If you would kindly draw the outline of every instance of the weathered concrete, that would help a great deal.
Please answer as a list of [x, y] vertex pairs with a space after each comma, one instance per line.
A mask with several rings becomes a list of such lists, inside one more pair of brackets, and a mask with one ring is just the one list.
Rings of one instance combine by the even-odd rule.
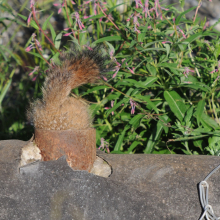
[[[72, 219], [77, 220], [138, 220], [146, 219], [150, 220], [159, 219], [175, 220], [184, 219], [198, 219], [202, 211], [199, 200], [197, 186], [198, 183], [203, 180], [210, 171], [220, 164], [220, 157], [202, 156], [164, 155], [109, 155], [98, 151], [98, 155], [109, 163], [112, 167], [112, 173], [110, 177], [106, 178], [87, 173], [86, 171], [74, 171], [66, 163], [65, 158], [61, 158], [57, 161], [37, 162], [30, 164], [18, 169], [20, 159], [21, 149], [28, 143], [15, 140], [9, 141], [0, 141], [0, 220], [9, 220], [13, 219], [20, 220], [61, 220], [68, 220]], [[210, 188], [210, 203], [213, 207], [216, 215], [220, 217], [220, 212], [219, 208], [220, 202], [220, 174], [218, 170], [209, 180]]]

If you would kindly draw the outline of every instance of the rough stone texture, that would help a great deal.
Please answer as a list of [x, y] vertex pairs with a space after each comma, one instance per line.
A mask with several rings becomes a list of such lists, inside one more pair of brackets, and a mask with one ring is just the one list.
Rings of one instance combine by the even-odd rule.
[[[11, 219], [22, 220], [43, 220], [48, 219], [56, 220], [60, 219], [64, 220], [68, 220], [72, 219], [77, 220], [120, 220], [165, 219], [174, 220], [185, 219], [189, 220], [194, 219], [198, 219], [202, 211], [198, 196], [197, 184], [205, 178], [220, 162], [220, 157], [204, 156], [160, 155], [120, 155], [104, 154], [98, 150], [98, 155], [109, 163], [112, 167], [112, 175], [108, 178], [101, 177], [82, 171], [74, 171], [66, 163], [65, 158], [61, 158], [56, 161], [38, 162], [30, 164], [18, 169], [21, 150], [28, 142], [13, 140], [0, 142], [0, 220], [7, 220]], [[210, 203], [213, 207], [216, 215], [220, 215], [219, 204], [220, 206], [220, 192], [219, 188], [220, 174], [218, 170], [209, 180], [210, 188]]]

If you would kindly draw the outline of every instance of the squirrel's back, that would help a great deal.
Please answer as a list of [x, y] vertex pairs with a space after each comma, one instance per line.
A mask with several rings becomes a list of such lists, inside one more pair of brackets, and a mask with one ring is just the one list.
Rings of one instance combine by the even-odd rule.
[[73, 51], [70, 53], [66, 53], [61, 56], [61, 65], [54, 65], [49, 68], [42, 90], [43, 96], [41, 100], [38, 100], [33, 103], [28, 111], [28, 117], [33, 123], [35, 127], [39, 129], [56, 130], [79, 129], [84, 129], [89, 127], [92, 121], [91, 115], [88, 109], [88, 105], [81, 100], [70, 96], [69, 95], [72, 89], [87, 83], [93, 83], [99, 78], [101, 73], [112, 70], [113, 64], [109, 63], [107, 69], [105, 63], [109, 58], [101, 53], [100, 47], [96, 47], [91, 50]]

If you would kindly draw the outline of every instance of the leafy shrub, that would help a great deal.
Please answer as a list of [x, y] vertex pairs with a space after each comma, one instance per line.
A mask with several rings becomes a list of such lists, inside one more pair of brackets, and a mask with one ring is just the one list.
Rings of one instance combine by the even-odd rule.
[[[201, 2], [195, 7], [180, 11], [172, 5], [162, 7], [159, 0], [151, 1], [143, 1], [137, 0], [130, 5], [126, 2], [116, 5], [114, 1], [109, 0], [106, 4], [100, 1], [75, 2], [67, 0], [54, 4], [60, 14], [65, 20], [65, 24], [68, 28], [60, 31], [56, 31], [50, 21], [53, 13], [40, 25], [38, 19], [43, 8], [38, 3], [31, 0], [29, 17], [19, 14], [15, 16], [24, 27], [26, 22], [34, 30], [25, 47], [27, 52], [31, 55], [35, 63], [35, 69], [28, 75], [33, 75], [33, 80], [37, 83], [35, 94], [37, 97], [43, 76], [42, 72], [53, 62], [59, 59], [59, 54], [62, 47], [68, 50], [71, 46], [90, 49], [90, 45], [102, 43], [106, 46], [108, 52], [116, 63], [116, 69], [103, 78], [103, 82], [97, 85], [86, 85], [73, 90], [74, 95], [87, 99], [94, 116], [94, 126], [97, 131], [97, 146], [105, 147], [115, 153], [174, 153], [218, 155], [220, 148], [219, 144], [220, 139], [219, 98], [219, 76], [220, 66], [219, 55], [220, 51], [219, 34], [214, 28], [217, 23], [211, 26], [205, 21], [201, 22], [197, 14]], [[195, 16], [191, 19], [186, 19], [186, 14], [193, 10], [195, 11]], [[125, 5], [123, 12], [119, 13], [116, 9]], [[3, 77], [3, 85], [7, 85], [7, 80]], [[183, 9], [185, 1], [180, 1]], [[3, 51], [0, 55], [6, 60]], [[46, 54], [48, 48], [50, 52]]]

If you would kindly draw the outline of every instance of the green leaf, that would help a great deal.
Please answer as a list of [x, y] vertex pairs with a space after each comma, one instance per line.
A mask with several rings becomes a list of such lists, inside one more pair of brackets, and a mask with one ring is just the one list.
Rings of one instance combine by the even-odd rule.
[[33, 52], [28, 52], [28, 54], [30, 54], [34, 55], [34, 56], [39, 58], [43, 60], [44, 60], [42, 56], [40, 54]]
[[88, 18], [82, 20], [85, 22], [88, 21], [92, 19], [95, 19], [100, 18], [106, 16], [104, 14], [100, 14], [98, 15], [92, 16]]
[[147, 143], [147, 145], [144, 151], [145, 154], [149, 154], [153, 152], [155, 146], [160, 137], [163, 130], [163, 126], [161, 125], [160, 121], [158, 121], [156, 126], [155, 126]]
[[31, 26], [37, 30], [39, 30], [39, 28], [35, 21], [33, 20], [31, 20], [30, 25]]
[[189, 137], [187, 136], [175, 139], [169, 140], [169, 142], [183, 141], [194, 140], [202, 138], [209, 136], [210, 135], [201, 135], [197, 136], [191, 136]]
[[117, 41], [122, 40], [121, 36], [107, 36], [109, 37], [104, 37], [99, 39], [92, 43], [95, 44], [100, 43], [106, 41]]
[[132, 40], [130, 44], [129, 48], [133, 48], [133, 47], [137, 42], [138, 41]]
[[173, 91], [165, 91], [164, 93], [164, 97], [165, 99], [168, 103], [171, 110], [177, 118], [181, 121], [182, 121], [184, 117], [184, 113], [186, 112], [186, 108], [185, 104], [184, 104], [182, 99], [177, 92]]
[[104, 85], [102, 86], [98, 86], [94, 87], [91, 89], [90, 89], [81, 95], [84, 96], [93, 92], [94, 91], [96, 91], [106, 89], [110, 89], [110, 87]]
[[197, 106], [197, 108], [195, 114], [195, 115], [197, 119], [197, 124], [200, 125], [201, 118], [204, 111], [205, 104], [205, 100], [200, 100]]
[[175, 23], [177, 26], [179, 24], [180, 20], [182, 17], [182, 16], [195, 9], [197, 6], [195, 6], [183, 12], [176, 18]]
[[128, 149], [128, 154], [132, 152], [136, 147], [137, 146], [142, 143], [139, 141], [134, 141], [130, 146]]
[[152, 65], [148, 63], [146, 66], [148, 70], [151, 75], [156, 76], [157, 72], [155, 67]]
[[200, 119], [202, 124], [204, 124], [214, 129], [220, 129], [220, 127], [215, 120], [211, 118], [207, 115], [204, 113], [202, 113], [202, 115]]
[[211, 89], [207, 86], [202, 83], [196, 83], [192, 84], [181, 84], [181, 87], [186, 87], [191, 88], [197, 90], [206, 91], [204, 92], [209, 92]]
[[147, 80], [144, 82], [141, 83], [145, 86], [143, 87], [149, 87], [155, 82], [158, 80], [158, 77], [154, 77], [156, 76], [152, 77], [147, 77]]
[[23, 15], [19, 14], [16, 14], [24, 20], [27, 21], [27, 17]]
[[131, 124], [134, 128], [135, 129], [139, 126], [140, 122], [140, 121], [144, 116], [145, 115], [138, 114], [134, 116], [129, 122], [129, 124]]
[[44, 30], [46, 30], [48, 23], [50, 19], [53, 15], [53, 12], [46, 20], [43, 25], [42, 28]]
[[138, 95], [133, 96], [135, 97], [148, 103], [145, 105], [149, 106], [148, 105], [152, 108], [149, 109], [154, 109], [157, 114], [159, 114], [159, 113], [158, 109], [154, 103], [150, 100], [151, 96], [143, 96], [138, 94]]
[[15, 69], [13, 69], [10, 75], [8, 80], [6, 82], [2, 90], [1, 92], [0, 90], [0, 108], [3, 100], [3, 99], [5, 96], [12, 82], [12, 78], [15, 72]]
[[108, 12], [108, 15], [117, 7], [121, 5], [126, 4], [126, 2], [125, 2], [122, 3], [117, 5], [110, 8]]
[[121, 100], [121, 101], [116, 104], [110, 109], [106, 112], [106, 117], [109, 117], [107, 116], [118, 108], [123, 104], [127, 103], [129, 100], [129, 98], [125, 98]]
[[177, 92], [173, 91], [165, 91], [164, 93], [164, 97], [168, 103], [170, 107], [171, 110], [177, 118], [181, 121], [183, 120], [184, 114], [186, 112], [186, 108], [185, 104], [184, 104], [182, 99]]
[[182, 43], [191, 43], [198, 38], [202, 36], [202, 34], [201, 33], [197, 33], [193, 35], [192, 35], [188, 38], [183, 41]]
[[170, 50], [170, 45], [168, 44], [163, 44], [166, 49], [167, 53], [167, 56], [169, 56]]
[[185, 123], [191, 122], [190, 121], [193, 114], [193, 111], [194, 107], [192, 106], [187, 110], [186, 115], [184, 119]]
[[170, 128], [166, 125], [171, 121], [167, 115], [161, 115], [163, 116], [160, 115], [159, 117], [161, 125], [162, 125], [164, 130], [167, 135], [168, 133], [169, 129]]
[[106, 98], [104, 99], [100, 102], [98, 104], [94, 104], [90, 105], [89, 109], [92, 114], [92, 116], [93, 118], [96, 114], [98, 110], [100, 110], [101, 107], [105, 105], [108, 101], [108, 99]]
[[55, 48], [59, 50], [61, 42], [62, 34], [62, 32], [61, 32], [56, 36], [55, 41]]
[[8, 59], [4, 51], [3, 50], [1, 44], [0, 46], [0, 52], [6, 62], [8, 62]]
[[50, 28], [53, 41], [54, 43], [56, 36], [56, 34], [54, 29], [50, 22], [49, 23], [49, 28]]
[[126, 131], [130, 128], [130, 125], [126, 125], [124, 129], [118, 139], [116, 144], [114, 148], [114, 151], [120, 151], [123, 141]]
[[166, 51], [164, 52], [168, 51], [164, 48], [149, 48], [142, 50], [142, 52], [147, 51]]
[[143, 40], [146, 34], [146, 32], [144, 32], [139, 34], [138, 35], [138, 42], [143, 42]]
[[20, 65], [21, 65], [21, 63], [19, 59], [18, 58], [17, 59], [18, 55], [13, 53], [12, 51], [7, 48], [9, 47], [2, 47], [0, 44], [0, 48], [3, 50], [7, 51], [7, 53], [9, 53], [11, 57], [13, 57], [16, 62]]

